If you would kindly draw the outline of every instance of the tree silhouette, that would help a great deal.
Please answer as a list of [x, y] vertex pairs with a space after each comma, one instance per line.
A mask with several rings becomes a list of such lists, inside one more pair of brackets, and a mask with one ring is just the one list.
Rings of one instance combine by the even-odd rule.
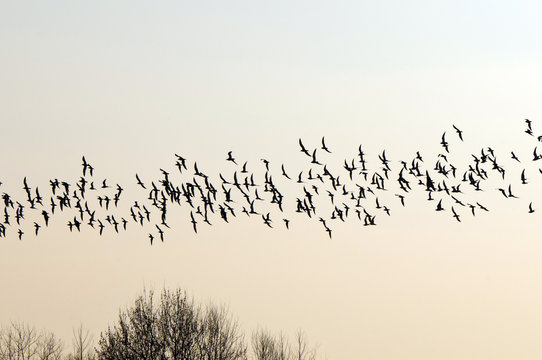
[[258, 330], [252, 334], [250, 352], [240, 325], [225, 306], [210, 303], [205, 306], [196, 305], [180, 288], [173, 291], [163, 289], [157, 302], [153, 291], [144, 291], [139, 295], [131, 306], [119, 311], [118, 321], [101, 334], [97, 346], [93, 348], [92, 334], [81, 325], [73, 330], [72, 351], [64, 356], [62, 343], [54, 334], [43, 331], [39, 332], [34, 328], [24, 323], [13, 322], [0, 328], [0, 360], [249, 360], [316, 360], [316, 349], [308, 345], [304, 333], [298, 332], [294, 342], [290, 343], [282, 333], [276, 336], [265, 330]]
[[8, 325], [0, 328], [0, 360], [58, 360], [62, 359], [63, 346], [61, 342], [54, 334], [43, 331], [39, 332], [33, 327], [21, 322], [12, 322]]
[[72, 353], [68, 355], [67, 360], [94, 360], [95, 356], [94, 351], [92, 345], [92, 337], [89, 332], [89, 331], [84, 329], [82, 323], [79, 327], [73, 330], [73, 334], [72, 343], [73, 349]]
[[179, 290], [172, 292], [164, 290], [161, 295], [159, 304], [154, 304], [154, 295], [152, 291], [146, 292], [138, 297], [132, 307], [120, 312], [117, 324], [101, 335], [97, 349], [97, 358], [105, 360], [130, 359], [168, 359], [234, 360], [247, 359], [247, 350], [243, 336], [237, 323], [224, 307], [220, 307], [210, 304], [203, 310], [195, 306], [193, 301], [187, 299], [186, 294]]
[[299, 330], [296, 336], [295, 341], [293, 345], [289, 343], [286, 337], [281, 333], [275, 336], [266, 330], [260, 329], [253, 333], [251, 341], [253, 353], [255, 360], [316, 360], [316, 348], [310, 347], [303, 332]]

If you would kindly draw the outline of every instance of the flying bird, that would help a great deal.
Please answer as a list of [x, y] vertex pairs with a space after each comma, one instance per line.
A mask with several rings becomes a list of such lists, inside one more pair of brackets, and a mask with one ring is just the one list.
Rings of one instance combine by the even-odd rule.
[[237, 163], [233, 157], [232, 155], [232, 151], [229, 151], [228, 154], [228, 156], [226, 160], [229, 161], [233, 162], [236, 166], [237, 164]]
[[322, 137], [321, 143], [322, 141], [322, 145], [321, 149], [329, 153], [331, 153], [331, 152], [327, 147], [324, 140], [324, 137]]
[[299, 140], [299, 144], [301, 149], [300, 151], [304, 153], [308, 156], [310, 157], [311, 155], [309, 152], [305, 147], [302, 142], [301, 137]]
[[464, 132], [459, 129], [454, 125], [453, 124], [453, 128], [457, 131], [456, 132], [458, 135], [461, 141], [463, 141], [463, 138], [462, 133]]
[[[461, 222], [459, 206], [468, 207], [475, 217], [477, 208], [487, 211], [476, 195], [491, 186], [493, 172], [509, 186], [496, 187], [505, 199], [518, 197], [511, 191], [515, 184], [532, 185], [537, 179], [527, 178], [528, 166], [523, 167], [520, 176], [497, 161], [497, 149], [483, 147], [463, 163], [450, 151], [445, 131], [440, 142], [445, 151], [435, 155], [436, 163], [427, 167], [419, 149], [413, 157], [392, 161], [386, 157], [386, 150], [375, 154], [377, 162], [372, 166], [371, 160], [359, 144], [358, 152], [344, 157], [344, 166], [335, 167], [330, 163], [323, 161], [320, 151], [331, 153], [323, 135], [320, 146], [308, 150], [299, 137], [299, 150], [311, 159], [294, 171], [299, 175], [290, 177], [286, 171], [287, 162], [281, 163], [280, 170], [271, 168], [269, 159], [261, 158], [265, 168], [259, 167], [250, 172], [245, 161], [241, 168], [230, 150], [225, 162], [232, 162], [239, 167], [230, 172], [218, 172], [217, 176], [201, 172], [195, 160], [193, 171], [188, 170], [185, 157], [177, 155], [170, 165], [179, 169], [173, 176], [167, 167], [159, 168], [160, 175], [145, 184], [136, 172], [136, 188], [147, 190], [140, 197], [121, 185], [109, 186], [106, 177], [97, 187], [87, 175], [93, 176], [93, 168], [82, 155], [83, 176], [76, 176], [76, 182], [50, 179], [48, 188], [30, 186], [27, 176], [23, 178], [23, 198], [19, 199], [5, 192], [1, 195], [0, 204], [4, 205], [2, 221], [0, 225], [0, 237], [4, 237], [10, 226], [17, 224], [19, 239], [23, 236], [26, 223], [38, 235], [42, 226], [49, 226], [50, 221], [61, 213], [69, 219], [66, 230], [82, 231], [89, 227], [98, 231], [101, 236], [106, 227], [117, 233], [128, 230], [128, 222], [135, 222], [143, 228], [154, 225], [156, 229], [148, 234], [152, 244], [155, 237], [165, 241], [164, 228], [170, 228], [171, 209], [177, 207], [188, 217], [196, 234], [198, 223], [212, 225], [214, 217], [219, 217], [229, 224], [240, 211], [248, 216], [258, 215], [266, 226], [273, 228], [272, 216], [280, 216], [287, 230], [290, 224], [289, 210], [309, 219], [319, 219], [331, 239], [331, 221], [347, 221], [352, 212], [364, 226], [376, 225], [373, 209], [395, 216], [393, 209], [385, 205], [387, 191], [397, 196], [403, 208], [416, 193], [427, 193], [427, 200], [437, 202], [435, 211], [445, 211], [444, 205], [448, 198], [454, 200], [450, 210], [456, 221]], [[534, 146], [532, 162], [542, 158]], [[452, 125], [459, 138], [463, 142], [463, 131]], [[293, 181], [286, 183], [273, 181], [277, 176]], [[515, 152], [510, 151], [511, 159], [521, 163]], [[526, 119], [528, 133], [532, 133], [531, 121]], [[530, 214], [535, 211], [532, 201], [528, 206]], [[50, 198], [50, 205], [42, 203], [44, 198]]]
[[445, 139], [446, 132], [444, 132], [442, 136], [441, 142], [440, 143], [447, 153], [449, 153], [448, 143]]

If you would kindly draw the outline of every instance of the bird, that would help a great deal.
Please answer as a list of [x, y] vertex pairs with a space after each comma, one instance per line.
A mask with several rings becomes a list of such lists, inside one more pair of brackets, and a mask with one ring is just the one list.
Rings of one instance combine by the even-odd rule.
[[85, 156], [82, 156], [82, 158], [83, 164], [82, 162], [83, 170], [83, 176], [86, 176], [86, 172], [89, 165], [88, 164], [86, 161]]
[[329, 153], [331, 153], [331, 152], [327, 147], [324, 140], [324, 138], [323, 136], [321, 141], [322, 145], [321, 149]]
[[[289, 230], [290, 222], [287, 204], [293, 200], [294, 210], [310, 219], [327, 218], [329, 223], [323, 225], [331, 238], [331, 221], [346, 221], [351, 210], [365, 226], [376, 225], [371, 209], [379, 209], [391, 217], [392, 209], [385, 205], [385, 192], [391, 189], [404, 208], [417, 191], [427, 192], [427, 201], [437, 200], [436, 211], [443, 211], [448, 197], [453, 200], [450, 212], [457, 221], [461, 222], [459, 206], [468, 206], [475, 217], [477, 208], [489, 212], [471, 190], [484, 192], [493, 172], [509, 184], [496, 189], [506, 198], [518, 198], [511, 190], [515, 184], [530, 185], [537, 179], [526, 177], [530, 167], [522, 167], [520, 177], [497, 161], [498, 149], [483, 147], [462, 166], [451, 151], [444, 131], [439, 142], [445, 150], [436, 155], [435, 167], [425, 165], [420, 148], [412, 157], [395, 161], [388, 160], [385, 149], [374, 155], [378, 163], [371, 169], [371, 160], [360, 144], [354, 156], [344, 156], [344, 171], [339, 164], [339, 173], [335, 172], [333, 164], [323, 161], [323, 152], [331, 153], [323, 135], [319, 145], [308, 149], [299, 137], [299, 150], [310, 158], [305, 167], [296, 170], [297, 178], [287, 173], [288, 162], [283, 162], [279, 169], [273, 169], [269, 160], [261, 158], [265, 168], [258, 167], [249, 172], [246, 161], [238, 162], [231, 151], [227, 151], [226, 163], [233, 162], [236, 166], [232, 172], [218, 172], [218, 183], [214, 183], [214, 175], [201, 173], [195, 160], [193, 171], [188, 170], [185, 158], [177, 154], [171, 165], [178, 168], [180, 174], [171, 175], [167, 167], [159, 168], [161, 175], [156, 179], [151, 179], [145, 184], [137, 172], [135, 187], [146, 190], [144, 197], [131, 199], [132, 206], [123, 206], [129, 196], [138, 196], [120, 184], [111, 187], [105, 177], [101, 183], [88, 177], [93, 175], [93, 168], [88, 162], [85, 156], [81, 156], [83, 173], [75, 183], [51, 178], [45, 191], [34, 185], [24, 175], [22, 200], [4, 193], [0, 200], [4, 205], [0, 236], [5, 236], [6, 227], [17, 224], [21, 232], [34, 223], [33, 231], [38, 235], [42, 226], [47, 226], [61, 212], [69, 217], [68, 229], [82, 231], [87, 225], [98, 230], [101, 236], [106, 227], [114, 229], [115, 233], [127, 229], [128, 222], [134, 221], [144, 227], [154, 224], [157, 230], [149, 234], [164, 241], [164, 227], [171, 228], [168, 219], [171, 207], [178, 206], [189, 219], [196, 234], [198, 222], [213, 223], [213, 217], [220, 217], [230, 224], [237, 211], [249, 216], [260, 215], [264, 226], [274, 227], [271, 219], [280, 212], [285, 227]], [[511, 159], [520, 164], [519, 149], [509, 152]], [[534, 145], [532, 162], [540, 160], [542, 156]], [[463, 131], [451, 124], [460, 141], [464, 141]], [[532, 122], [526, 118], [527, 130], [532, 134]], [[528, 206], [530, 214], [535, 211], [532, 201]], [[278, 176], [292, 181], [274, 181]], [[49, 198], [51, 203], [43, 205], [43, 198]], [[397, 182], [389, 181], [396, 174]], [[400, 164], [397, 170], [392, 164]], [[392, 186], [401, 188], [396, 191]], [[293, 196], [297, 188], [299, 193]]]
[[289, 226], [290, 220], [289, 220], [285, 218], [283, 220], [285, 224], [285, 226], [288, 230], [289, 228]]
[[9, 220], [10, 216], [8, 212], [7, 207], [5, 207], [4, 210], [4, 222], [6, 225], [10, 225], [10, 224]]
[[485, 211], [489, 211], [485, 206], [477, 202], [476, 204], [480, 207], [479, 208]]
[[45, 225], [48, 226], [49, 220], [49, 215], [47, 211], [43, 210], [42, 213], [42, 215], [44, 219]]
[[457, 214], [453, 206], [451, 208], [453, 215], [454, 218], [459, 222], [461, 222], [459, 215]]
[[158, 231], [160, 236], [160, 239], [163, 243], [164, 241], [164, 233], [162, 229], [157, 225], [155, 225]]
[[105, 227], [101, 221], [102, 220], [98, 220], [99, 228], [99, 235], [101, 236], [103, 234], [103, 230]]
[[192, 222], [194, 232], [197, 233], [197, 228], [196, 226], [197, 222], [194, 218], [193, 212], [191, 210], [190, 214], [191, 218], [191, 224]]
[[233, 162], [236, 166], [237, 164], [237, 163], [235, 159], [234, 159], [232, 155], [232, 151], [229, 151], [228, 154], [228, 156], [226, 160], [229, 161]]
[[287, 174], [284, 167], [284, 164], [281, 165], [282, 175], [288, 179], [291, 179]]
[[34, 222], [35, 232], [36, 237], [38, 234], [38, 232], [41, 226], [36, 222]]
[[508, 197], [511, 198], [517, 198], [517, 196], [513, 195], [512, 192], [511, 187], [512, 185], [510, 184], [508, 188]]
[[316, 157], [316, 153], [317, 149], [314, 149], [312, 155], [312, 159], [311, 163], [313, 164], [322, 165], [321, 163], [317, 161]]
[[405, 205], [405, 196], [400, 194], [395, 194], [400, 200], [402, 206], [404, 207]]
[[447, 153], [449, 153], [448, 143], [446, 142], [445, 138], [446, 132], [444, 132], [442, 136], [441, 142], [440, 143]]
[[527, 130], [526, 128], [525, 133], [527, 133], [529, 135], [533, 136], [533, 131], [531, 126], [532, 122], [531, 120], [527, 119], [525, 119], [525, 121], [527, 124]]
[[299, 144], [301, 149], [300, 151], [306, 154], [306, 155], [310, 157], [311, 155], [305, 147], [302, 142], [301, 137], [299, 140]]
[[264, 224], [271, 228], [272, 228], [270, 216], [270, 213], [268, 213], [264, 216], [265, 215], [261, 215], [263, 220]]
[[526, 185], [527, 184], [527, 180], [525, 174], [525, 169], [523, 169], [521, 175], [521, 181], [523, 185]]
[[269, 171], [269, 166], [270, 162], [266, 159], [262, 158], [261, 161], [265, 164], [266, 170], [267, 171]]
[[453, 126], [453, 127], [456, 131], [461, 141], [463, 141], [463, 137], [462, 134], [463, 132], [454, 125]]
[[359, 162], [363, 164], [363, 168], [365, 169], [365, 161], [364, 156], [365, 154], [362, 150], [362, 148], [361, 143], [358, 148], [358, 150]]

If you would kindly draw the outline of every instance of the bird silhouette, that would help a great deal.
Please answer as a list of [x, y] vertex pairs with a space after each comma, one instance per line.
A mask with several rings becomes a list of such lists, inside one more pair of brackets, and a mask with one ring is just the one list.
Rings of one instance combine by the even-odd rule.
[[322, 142], [322, 146], [321, 149], [329, 153], [331, 153], [331, 152], [327, 147], [325, 143], [324, 137], [322, 137], [321, 144]]
[[235, 159], [234, 159], [232, 155], [232, 151], [229, 151], [228, 154], [228, 156], [226, 160], [229, 161], [233, 162], [236, 166], [237, 164], [237, 163]]
[[453, 126], [453, 127], [457, 133], [461, 141], [464, 141], [463, 138], [462, 134], [464, 133], [454, 125]]
[[[102, 235], [107, 227], [112, 235], [125, 231], [136, 231], [141, 227], [150, 237], [165, 240], [165, 230], [173, 227], [170, 210], [177, 207], [187, 218], [189, 213], [191, 226], [197, 235], [199, 226], [212, 225], [217, 217], [229, 225], [239, 212], [251, 217], [256, 214], [266, 228], [274, 228], [272, 220], [278, 215], [288, 230], [294, 215], [309, 220], [322, 219], [323, 229], [331, 238], [333, 224], [337, 222], [359, 221], [365, 226], [376, 225], [376, 216], [383, 212], [390, 217], [397, 214], [394, 207], [411, 207], [410, 199], [426, 192], [426, 199], [437, 203], [435, 211], [444, 211], [447, 200], [451, 202], [450, 211], [456, 222], [461, 222], [461, 207], [468, 207], [474, 217], [478, 210], [489, 211], [481, 202], [479, 195], [490, 189], [497, 189], [505, 199], [518, 198], [511, 188], [520, 183], [523, 196], [540, 178], [529, 173], [533, 165], [526, 161], [522, 164], [520, 176], [515, 176], [521, 148], [509, 152], [513, 161], [510, 166], [498, 160], [499, 149], [484, 146], [461, 162], [460, 153], [450, 148], [444, 131], [439, 141], [444, 151], [434, 154], [435, 162], [430, 165], [428, 153], [423, 159], [421, 148], [412, 156], [401, 154], [401, 158], [390, 160], [387, 148], [368, 156], [360, 144], [356, 152], [340, 157], [344, 164], [334, 164], [323, 155], [332, 153], [326, 144], [326, 136], [322, 136], [319, 146], [308, 149], [299, 137], [299, 151], [306, 155], [296, 168], [287, 162], [282, 162], [279, 170], [274, 168], [268, 159], [260, 158], [264, 166], [248, 170], [247, 160], [240, 166], [230, 150], [224, 163], [232, 162], [236, 167], [206, 174], [201, 171], [200, 161], [193, 161], [193, 169], [188, 170], [186, 158], [176, 154], [169, 166], [179, 171], [171, 172], [170, 168], [161, 166], [158, 176], [148, 178], [145, 184], [136, 172], [135, 191], [120, 184], [109, 185], [107, 178], [92, 180], [94, 167], [82, 156], [82, 172], [72, 181], [50, 177], [48, 187], [33, 185], [26, 175], [22, 181], [22, 196], [8, 193], [3, 184], [0, 204], [4, 206], [0, 232], [0, 236], [5, 237], [13, 226], [21, 240], [27, 223], [36, 235], [43, 233], [49, 225], [60, 223], [64, 231], [82, 231], [88, 227]], [[532, 162], [542, 159], [534, 145]], [[459, 139], [463, 143], [463, 131], [452, 125]], [[533, 132], [532, 122], [526, 120], [527, 130]], [[498, 179], [507, 185], [493, 185]], [[529, 213], [534, 212], [532, 201], [529, 205]], [[288, 175], [286, 168], [298, 177]], [[64, 220], [51, 222], [56, 217]], [[395, 196], [400, 200], [390, 202]], [[138, 226], [127, 226], [133, 222]]]

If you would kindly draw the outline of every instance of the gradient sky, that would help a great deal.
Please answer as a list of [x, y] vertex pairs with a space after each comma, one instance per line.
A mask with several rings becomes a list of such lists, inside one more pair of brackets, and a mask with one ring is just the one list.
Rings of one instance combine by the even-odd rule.
[[[43, 188], [51, 177], [78, 179], [82, 154], [95, 166], [97, 175], [135, 189], [134, 173], [158, 179], [161, 166], [173, 169], [174, 153], [181, 153], [210, 173], [233, 171], [225, 161], [227, 150], [256, 164], [262, 156], [294, 168], [305, 160], [298, 150], [298, 138], [315, 147], [323, 134], [334, 153], [329, 159], [339, 168], [345, 158], [353, 158], [360, 142], [374, 161], [383, 148], [394, 162], [420, 151], [436, 158], [443, 130], [453, 134], [452, 123], [463, 129], [466, 140], [461, 149], [465, 159], [483, 146], [492, 146], [504, 155], [511, 150], [530, 156], [531, 146], [526, 144], [523, 119], [532, 118], [535, 128], [542, 117], [542, 48], [541, 3], [532, 1], [381, 1], [377, 2], [259, 1], [138, 2], [4, 1], [0, 5], [0, 182], [0, 191], [20, 191], [22, 177]], [[164, 242], [150, 248], [145, 234], [134, 230], [123, 235], [98, 238], [89, 231], [70, 235], [63, 226], [53, 226], [38, 237], [0, 240], [0, 321], [21, 320], [52, 331], [69, 341], [72, 328], [83, 322], [96, 336], [117, 318], [118, 308], [130, 304], [142, 288], [182, 287], [200, 301], [225, 302], [248, 330], [259, 326], [291, 334], [301, 327], [329, 359], [539, 359], [542, 352], [542, 279], [539, 213], [526, 214], [525, 199], [538, 200], [542, 210], [542, 194], [531, 187], [516, 204], [499, 199], [497, 193], [484, 195], [493, 212], [458, 224], [448, 215], [435, 214], [422, 193], [404, 209], [394, 206], [393, 216], [370, 229], [352, 223], [336, 227], [331, 241], [318, 223], [301, 219], [293, 224], [291, 231], [266, 229], [260, 222], [243, 220], [202, 229], [196, 236], [183, 216]]]

